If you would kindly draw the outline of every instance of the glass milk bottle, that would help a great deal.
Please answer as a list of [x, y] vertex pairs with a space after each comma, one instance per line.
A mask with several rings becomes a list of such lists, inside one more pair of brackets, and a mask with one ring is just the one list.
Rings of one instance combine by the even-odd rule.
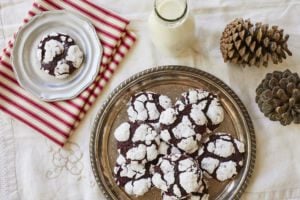
[[155, 46], [160, 50], [168, 54], [178, 55], [191, 46], [194, 40], [195, 28], [194, 17], [189, 11], [188, 4], [187, 0], [155, 0], [154, 9], [150, 15], [148, 20], [148, 24], [150, 32], [150, 36]]

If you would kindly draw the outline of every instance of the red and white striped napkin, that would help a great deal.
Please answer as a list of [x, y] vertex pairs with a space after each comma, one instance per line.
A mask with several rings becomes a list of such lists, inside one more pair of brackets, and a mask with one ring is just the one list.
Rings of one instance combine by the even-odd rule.
[[9, 41], [8, 47], [4, 49], [0, 58], [0, 109], [20, 121], [31, 127], [61, 146], [63, 146], [68, 138], [76, 128], [92, 104], [93, 104], [105, 85], [109, 80], [122, 59], [124, 58], [136, 39], [135, 34], [127, 30], [127, 26], [129, 21], [110, 11], [85, 0], [37, 0], [33, 5], [32, 9], [28, 12], [28, 16], [24, 20], [25, 24], [35, 15], [44, 11], [60, 9], [70, 10], [81, 14], [88, 18], [94, 25], [104, 49], [101, 65], [101, 70], [95, 81], [83, 92], [77, 97], [71, 100], [47, 103], [36, 98], [19, 86], [16, 80], [10, 61], [10, 56], [13, 46], [13, 40]]

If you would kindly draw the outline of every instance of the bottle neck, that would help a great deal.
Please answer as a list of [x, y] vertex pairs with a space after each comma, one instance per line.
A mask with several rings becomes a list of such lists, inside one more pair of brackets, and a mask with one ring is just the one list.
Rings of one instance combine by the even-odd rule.
[[154, 7], [154, 11], [157, 18], [162, 22], [169, 25], [176, 24], [184, 20], [187, 15], [188, 11], [188, 5], [187, 0], [155, 0]]

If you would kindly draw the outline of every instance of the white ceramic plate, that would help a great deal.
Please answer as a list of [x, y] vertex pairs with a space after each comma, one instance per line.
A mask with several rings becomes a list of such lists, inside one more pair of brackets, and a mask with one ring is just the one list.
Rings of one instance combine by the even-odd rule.
[[[16, 38], [12, 54], [12, 61], [13, 67], [20, 85], [35, 96], [44, 101], [54, 101], [70, 99], [74, 98], [93, 82], [99, 71], [103, 49], [93, 25], [84, 17], [69, 11], [61, 10], [59, 11], [50, 11], [44, 12], [36, 16], [19, 31]], [[53, 32], [59, 32], [67, 34], [71, 36], [84, 53], [84, 60], [82, 66], [67, 78], [60, 80], [47, 74], [40, 70], [41, 65], [37, 57], [37, 47], [43, 36]]]

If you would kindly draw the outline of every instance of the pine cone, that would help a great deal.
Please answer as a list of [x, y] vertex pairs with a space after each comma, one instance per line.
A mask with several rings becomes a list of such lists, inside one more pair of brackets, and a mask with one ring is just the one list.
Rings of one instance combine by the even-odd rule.
[[287, 42], [290, 35], [283, 35], [284, 30], [277, 27], [279, 26], [272, 26], [270, 29], [268, 24], [256, 23], [255, 26], [250, 22], [250, 19], [245, 20], [241, 19], [236, 19], [227, 25], [222, 35], [220, 44], [220, 48], [225, 62], [229, 61], [236, 64], [240, 64], [243, 66], [248, 65], [250, 66], [255, 65], [258, 67], [262, 65], [267, 66], [270, 59], [275, 64], [281, 63], [283, 59], [286, 59], [286, 55], [287, 53], [290, 57], [292, 54], [288, 48]]
[[293, 122], [297, 124], [300, 123], [300, 79], [298, 73], [292, 73], [288, 70], [283, 71], [285, 72], [275, 71], [272, 73], [268, 73], [265, 78], [260, 84], [256, 90], [256, 101], [260, 109], [264, 114], [268, 118], [273, 121], [279, 121], [283, 125], [287, 125]]

